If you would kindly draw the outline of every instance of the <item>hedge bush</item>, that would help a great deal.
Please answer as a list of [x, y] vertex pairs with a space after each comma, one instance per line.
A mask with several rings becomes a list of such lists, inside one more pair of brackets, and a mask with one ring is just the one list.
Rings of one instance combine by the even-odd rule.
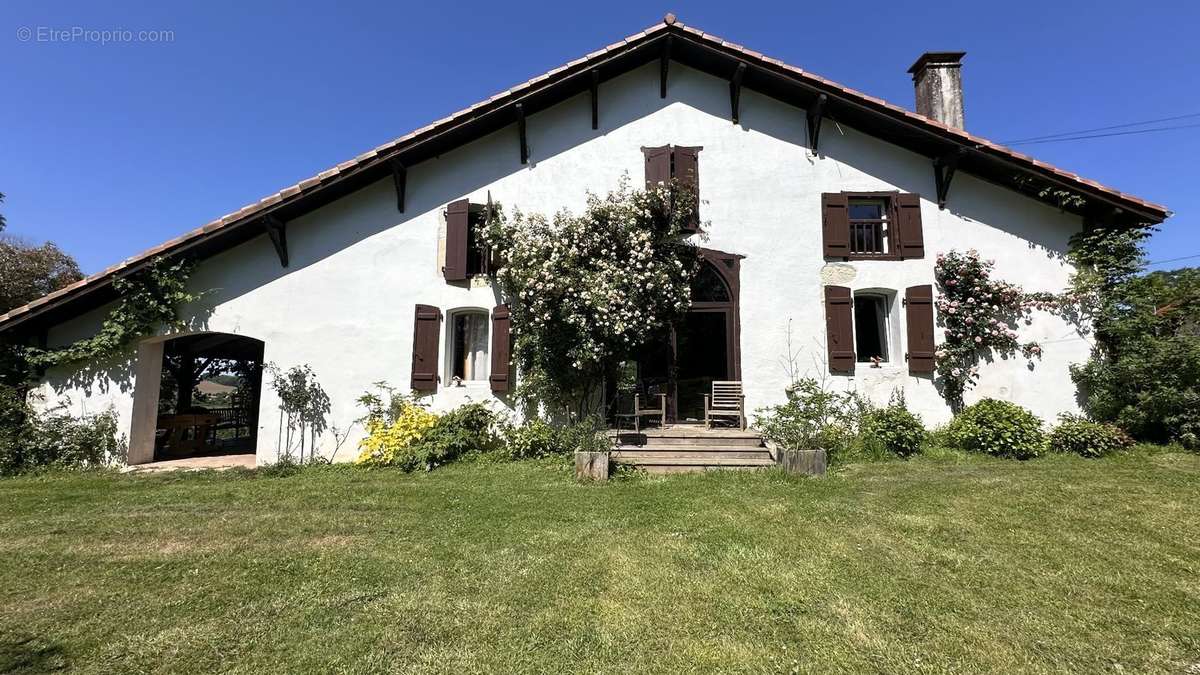
[[10, 387], [0, 386], [0, 475], [14, 475], [48, 467], [69, 468], [94, 468], [124, 462], [126, 447], [119, 435], [116, 414], [111, 411], [78, 419], [60, 410], [35, 412], [17, 391]]
[[1061, 414], [1059, 423], [1049, 435], [1049, 446], [1052, 451], [1075, 454], [1085, 457], [1101, 457], [1129, 447], [1133, 444], [1133, 440], [1122, 430], [1114, 425], [1090, 420], [1078, 415]]
[[1045, 440], [1041, 420], [1031, 412], [1020, 406], [1009, 402], [989, 398], [980, 401], [966, 408], [957, 415], [947, 428], [947, 437], [954, 446], [967, 451], [988, 453], [995, 456], [1022, 459], [1037, 457], [1043, 451]]
[[910, 411], [902, 404], [892, 404], [887, 407], [871, 410], [864, 415], [862, 431], [868, 439], [881, 445], [887, 452], [902, 457], [908, 457], [919, 453], [926, 437], [926, 432], [920, 417]]
[[535, 418], [518, 425], [509, 427], [504, 431], [505, 454], [509, 459], [525, 459], [567, 455], [577, 450], [589, 450], [593, 451], [607, 449], [610, 445], [604, 435], [604, 425], [602, 421], [591, 419], [560, 426], [551, 424], [541, 419]]

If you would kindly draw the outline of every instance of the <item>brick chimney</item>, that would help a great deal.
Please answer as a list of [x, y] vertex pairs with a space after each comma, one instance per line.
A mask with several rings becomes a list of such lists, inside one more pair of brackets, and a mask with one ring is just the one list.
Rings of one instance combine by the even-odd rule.
[[961, 68], [961, 61], [966, 52], [925, 52], [907, 71], [912, 74], [915, 88], [916, 112], [952, 127], [964, 129], [963, 94]]

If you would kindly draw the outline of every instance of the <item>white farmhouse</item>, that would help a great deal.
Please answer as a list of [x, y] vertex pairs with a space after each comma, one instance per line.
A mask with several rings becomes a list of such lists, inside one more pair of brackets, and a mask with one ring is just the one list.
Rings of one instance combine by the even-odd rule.
[[[791, 376], [814, 376], [882, 402], [897, 390], [930, 425], [951, 416], [933, 380], [933, 353], [940, 336], [932, 303], [936, 253], [974, 248], [996, 261], [996, 275], [1033, 291], [1060, 291], [1072, 270], [1064, 258], [1070, 237], [1091, 223], [1161, 223], [1166, 208], [1092, 182], [965, 132], [959, 53], [927, 53], [911, 68], [917, 92], [916, 114], [685, 25], [668, 15], [663, 22], [370, 151], [0, 318], [6, 336], [54, 347], [93, 334], [115, 300], [113, 282], [163, 256], [196, 260], [191, 286], [207, 294], [181, 312], [193, 331], [145, 338], [123, 359], [45, 375], [39, 389], [47, 405], [66, 403], [81, 415], [114, 407], [129, 438], [131, 464], [154, 460], [165, 361], [195, 356], [312, 367], [331, 399], [330, 422], [345, 430], [362, 414], [355, 399], [376, 380], [424, 392], [437, 410], [475, 399], [511, 404], [507, 309], [470, 244], [478, 214], [491, 199], [527, 212], [581, 211], [587, 191], [604, 194], [626, 174], [635, 182], [674, 177], [697, 184], [706, 264], [694, 288], [694, 309], [675, 330], [674, 348], [650, 350], [639, 366], [644, 385], [669, 393], [669, 415], [679, 423], [702, 416], [702, 397], [713, 380], [741, 380], [748, 410], [782, 401]], [[988, 363], [968, 400], [989, 396], [1020, 402], [1046, 419], [1077, 407], [1068, 367], [1087, 359], [1090, 345], [1068, 322], [1036, 313], [1020, 339], [1041, 341], [1046, 353], [1032, 366], [1022, 357]], [[279, 446], [280, 405], [270, 386], [255, 386], [251, 397], [216, 421], [255, 449], [260, 463], [273, 461]], [[1051, 191], [1065, 191], [1080, 198], [1063, 207]], [[327, 455], [336, 444], [328, 431], [318, 443]], [[354, 433], [338, 458], [353, 455]]]

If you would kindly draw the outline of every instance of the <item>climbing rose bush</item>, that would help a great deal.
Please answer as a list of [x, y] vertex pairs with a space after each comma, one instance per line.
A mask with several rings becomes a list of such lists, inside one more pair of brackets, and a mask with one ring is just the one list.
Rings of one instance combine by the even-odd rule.
[[589, 193], [583, 213], [577, 215], [564, 210], [549, 219], [540, 214], [514, 213], [510, 220], [498, 208], [485, 229], [483, 242], [501, 263], [495, 278], [512, 312], [513, 358], [521, 374], [523, 396], [554, 405], [562, 405], [583, 416], [588, 398], [595, 391], [607, 371], [688, 309], [690, 282], [699, 264], [696, 248], [680, 234], [696, 204], [691, 192], [675, 184], [662, 184], [648, 191], [632, 190], [625, 175], [616, 190], [603, 197]]
[[1041, 356], [1042, 348], [1035, 342], [1020, 342], [1016, 328], [1019, 321], [1036, 310], [1057, 311], [1064, 301], [1056, 295], [1045, 293], [1027, 293], [1019, 286], [991, 278], [995, 261], [982, 259], [973, 248], [965, 253], [954, 251], [937, 255], [935, 272], [940, 294], [936, 302], [939, 321], [944, 328], [944, 340], [935, 353], [937, 376], [942, 384], [944, 397], [953, 405], [961, 405], [963, 392], [979, 381], [979, 357], [991, 349], [1007, 356], [1019, 352], [1029, 359]]

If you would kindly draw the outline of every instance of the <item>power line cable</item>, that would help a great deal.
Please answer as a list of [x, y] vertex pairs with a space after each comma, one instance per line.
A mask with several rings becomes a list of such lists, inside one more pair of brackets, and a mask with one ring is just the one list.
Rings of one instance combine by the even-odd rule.
[[1147, 266], [1157, 265], [1162, 264], [1198, 258], [1200, 258], [1200, 253], [1192, 255], [1168, 259], [1158, 261], [1154, 261], [1146, 263]]
[[1175, 116], [1122, 124], [1113, 125], [1102, 127], [1065, 132], [1025, 138], [1005, 142], [1006, 145], [1011, 144], [1028, 142], [1082, 134], [1113, 130], [1179, 120], [1200, 117], [1200, 112]]
[[1012, 142], [1004, 144], [1009, 146], [1018, 145], [1046, 144], [1108, 137], [1143, 134], [1148, 133], [1174, 130], [1200, 127], [1200, 123], [1194, 124], [1180, 125], [1138, 130], [1085, 135], [1061, 138], [1049, 138], [1042, 140], [1035, 140]]

